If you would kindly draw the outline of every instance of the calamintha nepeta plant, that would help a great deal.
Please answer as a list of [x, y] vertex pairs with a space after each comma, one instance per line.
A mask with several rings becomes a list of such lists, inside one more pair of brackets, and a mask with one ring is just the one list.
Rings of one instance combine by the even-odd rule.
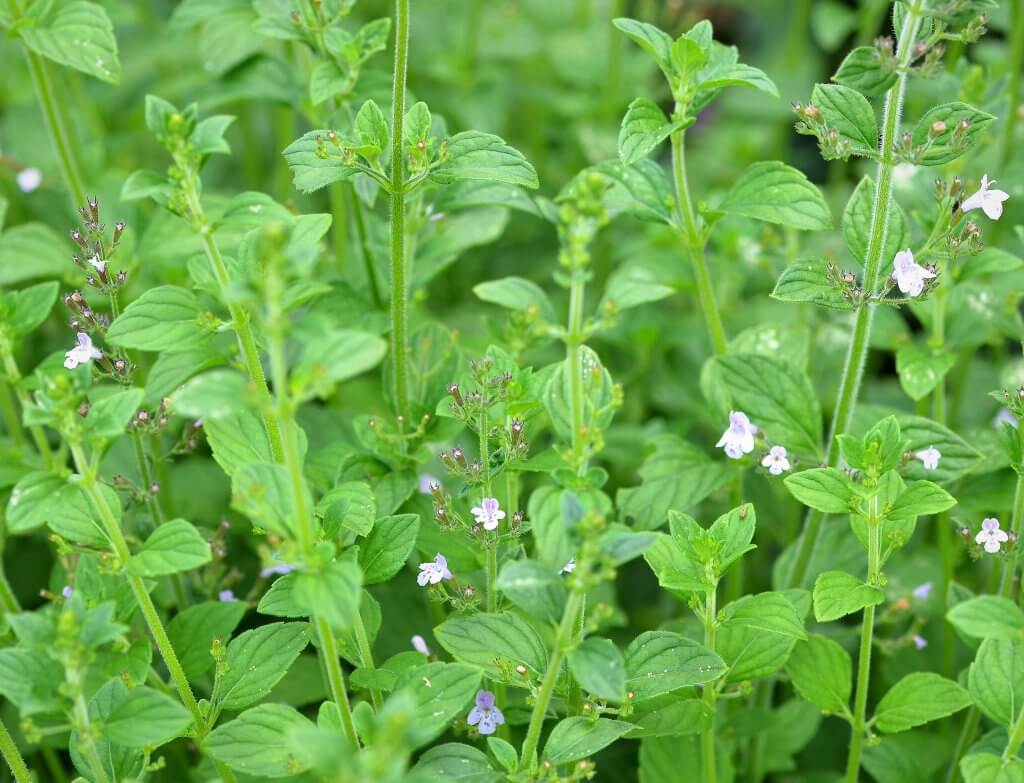
[[[0, 751], [16, 783], [293, 780], [349, 783], [831, 780], [1013, 782], [1024, 776], [1024, 646], [1018, 558], [1024, 526], [1024, 389], [1019, 135], [1024, 3], [965, 0], [784, 4], [791, 26], [780, 63], [764, 70], [740, 62], [734, 19], [652, 2], [456, 3], [442, 9], [409, 0], [187, 0], [175, 6], [5, 0], [3, 58], [25, 58], [10, 97], [31, 102], [46, 132], [43, 148], [16, 134], [0, 158], [18, 199], [0, 204], [0, 444], [0, 697]], [[861, 39], [828, 82], [811, 86], [796, 67], [807, 31], [832, 55], [856, 26]], [[795, 101], [796, 134], [767, 132], [782, 95]], [[808, 162], [798, 137], [813, 137], [830, 174]], [[83, 89], [78, 74], [134, 88]], [[134, 142], [102, 144], [104, 122]], [[991, 26], [1007, 38], [1002, 41], [974, 47]], [[751, 2], [751, 20], [772, 14]]]

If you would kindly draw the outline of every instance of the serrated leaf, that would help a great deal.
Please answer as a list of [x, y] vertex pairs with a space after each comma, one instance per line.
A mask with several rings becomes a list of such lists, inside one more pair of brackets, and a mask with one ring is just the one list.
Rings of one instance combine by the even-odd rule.
[[211, 652], [213, 640], [218, 639], [225, 643], [240, 622], [246, 610], [245, 603], [238, 601], [207, 601], [186, 608], [174, 616], [167, 625], [167, 633], [172, 645], [187, 676], [192, 680], [198, 679], [212, 667], [214, 662]]
[[289, 733], [313, 728], [313, 724], [294, 708], [282, 704], [269, 703], [259, 705], [244, 712], [236, 718], [216, 728], [202, 741], [202, 749], [208, 756], [240, 772], [259, 777], [277, 778], [292, 777], [308, 767], [308, 763], [294, 755], [288, 739]]
[[871, 106], [861, 93], [849, 86], [817, 84], [812, 93], [812, 102], [821, 112], [823, 118], [828, 125], [838, 131], [840, 135], [850, 141], [852, 151], [861, 155], [867, 155], [875, 152], [878, 144], [878, 132], [876, 116]]
[[915, 401], [926, 398], [955, 364], [956, 357], [953, 353], [922, 348], [912, 342], [900, 347], [896, 354], [896, 366], [900, 384], [906, 394]]
[[567, 590], [559, 573], [545, 563], [524, 558], [510, 561], [503, 566], [498, 576], [496, 586], [514, 605], [533, 617], [556, 624], [562, 616], [567, 598]]
[[411, 693], [416, 703], [411, 722], [411, 743], [414, 748], [427, 744], [438, 737], [456, 717], [464, 716], [480, 684], [482, 674], [479, 670], [462, 664], [436, 662], [406, 670], [396, 682], [395, 690]]
[[869, 97], [881, 96], [896, 82], [898, 75], [894, 70], [882, 68], [881, 54], [875, 46], [860, 46], [853, 49], [845, 58], [832, 78], [837, 83], [852, 88]]
[[815, 618], [820, 622], [826, 622], [838, 619], [867, 607], [882, 603], [885, 599], [885, 594], [880, 588], [870, 585], [851, 575], [841, 571], [828, 571], [819, 575], [815, 583], [813, 594]]
[[174, 286], [159, 286], [145, 291], [140, 297], [129, 304], [108, 330], [106, 336], [111, 343], [124, 347], [152, 351], [181, 351], [193, 349], [201, 345], [208, 337], [208, 333], [199, 322], [201, 309], [195, 295], [186, 289]]
[[777, 161], [756, 162], [748, 167], [727, 193], [715, 211], [729, 215], [742, 216], [804, 230], [822, 230], [830, 228], [832, 223], [831, 213], [819, 189], [807, 180], [806, 176], [798, 170]]
[[620, 704], [626, 697], [626, 680], [624, 659], [622, 654], [611, 640], [594, 637], [589, 637], [568, 653], [568, 664], [570, 672], [583, 689], [597, 698], [604, 699], [614, 704]]
[[[934, 107], [924, 114], [915, 126], [912, 135], [912, 143], [916, 146], [924, 145], [931, 139], [931, 144], [921, 160], [921, 164], [927, 166], [936, 166], [951, 162], [965, 153], [977, 142], [985, 130], [996, 119], [993, 115], [979, 110], [963, 102], [950, 102]], [[960, 146], [954, 146], [953, 140], [958, 124], [965, 121], [969, 123]], [[932, 137], [932, 127], [937, 122], [942, 122], [945, 126], [943, 132]]]
[[781, 592], [766, 592], [758, 594], [745, 596], [728, 604], [722, 612], [722, 622], [724, 626], [745, 627], [752, 628], [762, 632], [806, 640], [807, 635], [802, 622], [791, 602]]
[[[496, 665], [495, 660], [500, 659], [511, 669], [520, 664], [526, 667], [534, 678], [542, 678], [547, 666], [547, 647], [532, 626], [515, 614], [507, 612], [495, 614], [481, 613], [472, 615], [452, 616], [434, 630], [435, 636], [444, 649], [458, 661], [482, 669], [491, 680], [504, 681], [505, 673]], [[507, 683], [523, 687], [522, 681], [513, 679]]]
[[369, 535], [360, 547], [359, 558], [365, 584], [375, 584], [388, 581], [404, 567], [415, 545], [420, 526], [419, 514], [402, 514], [378, 519]]
[[624, 721], [605, 718], [594, 719], [580, 716], [564, 718], [552, 729], [540, 758], [553, 765], [567, 764], [593, 755], [626, 734], [633, 728], [633, 724]]
[[145, 686], [138, 686], [131, 689], [123, 699], [117, 701], [103, 723], [103, 735], [112, 743], [129, 747], [158, 746], [184, 734], [194, 721], [186, 708], [173, 698], [161, 692]]
[[989, 595], [981, 595], [959, 603], [951, 608], [946, 615], [947, 620], [960, 632], [978, 639], [987, 639], [1024, 640], [1024, 611], [1014, 602], [1001, 596]]
[[671, 72], [671, 52], [673, 41], [669, 35], [653, 25], [643, 22], [628, 18], [617, 18], [613, 20], [613, 25], [628, 36], [643, 49], [654, 58], [660, 69], [668, 76]]
[[260, 700], [283, 678], [292, 664], [309, 642], [309, 631], [307, 623], [273, 623], [241, 634], [228, 645], [226, 651], [226, 670], [217, 681], [212, 700], [225, 709], [242, 709]]
[[150, 535], [140, 551], [129, 559], [127, 566], [129, 573], [141, 576], [156, 576], [172, 574], [194, 569], [207, 563], [212, 559], [210, 546], [191, 523], [183, 519], [173, 519], [162, 524]]
[[536, 283], [520, 277], [507, 277], [478, 284], [473, 287], [473, 292], [479, 299], [514, 311], [525, 312], [536, 310], [545, 321], [551, 322], [555, 320], [554, 309], [546, 292]]
[[666, 631], [649, 631], [641, 634], [633, 640], [624, 653], [627, 681], [627, 689], [635, 694], [634, 702], [640, 702], [653, 697], [685, 687], [713, 681], [724, 674], [727, 669], [725, 662], [716, 654], [694, 641], [678, 634]]
[[[846, 246], [854, 260], [859, 264], [863, 265], [867, 254], [867, 239], [870, 235], [870, 229], [874, 199], [875, 184], [870, 177], [865, 176], [860, 181], [844, 210], [841, 227]], [[907, 228], [904, 213], [897, 203], [893, 202], [890, 209], [888, 227], [885, 244], [882, 251], [882, 259], [880, 279], [884, 279], [889, 275], [895, 254], [906, 245]]]
[[856, 494], [850, 480], [839, 470], [833, 468], [817, 469], [818, 468], [799, 472], [787, 477], [784, 481], [786, 487], [797, 500], [814, 509], [828, 513], [836, 514], [849, 513], [851, 509], [851, 502]]
[[791, 302], [809, 302], [833, 309], [842, 310], [852, 310], [852, 304], [846, 300], [828, 278], [825, 263], [822, 259], [806, 259], [789, 265], [780, 276], [771, 295], [776, 300]]
[[901, 679], [884, 695], [876, 708], [873, 725], [880, 731], [887, 733], [901, 732], [952, 714], [971, 705], [972, 701], [967, 691], [955, 682], [931, 672], [914, 672]]
[[353, 176], [357, 171], [354, 167], [345, 165], [336, 157], [321, 157], [316, 153], [322, 144], [327, 144], [326, 139], [330, 131], [321, 129], [308, 132], [285, 148], [282, 153], [293, 175], [293, 186], [305, 194], [321, 189], [327, 185]]
[[715, 90], [730, 86], [738, 86], [756, 89], [778, 99], [779, 97], [778, 89], [772, 80], [761, 69], [740, 63], [734, 63], [722, 67], [707, 69], [702, 73], [697, 88], [698, 92], [710, 90]]
[[507, 144], [498, 136], [477, 131], [465, 131], [450, 138], [448, 142], [447, 159], [430, 173], [430, 179], [441, 184], [447, 184], [460, 180], [481, 180], [535, 188], [540, 185], [533, 167], [519, 151]]
[[796, 691], [805, 699], [826, 712], [839, 713], [847, 710], [852, 687], [852, 663], [849, 655], [843, 647], [831, 639], [813, 633], [806, 641], [798, 642], [794, 648], [786, 665], [786, 670]]
[[639, 97], [630, 104], [622, 120], [618, 140], [619, 159], [626, 165], [630, 165], [646, 157], [673, 132], [692, 124], [694, 120], [690, 117], [686, 122], [671, 123], [657, 104], [647, 98]]
[[120, 82], [121, 72], [117, 43], [111, 22], [103, 6], [97, 3], [80, 0], [43, 5], [46, 10], [42, 16], [33, 20], [35, 24], [20, 26], [18, 33], [27, 48], [57, 63], [77, 70], [107, 82], [115, 84]]

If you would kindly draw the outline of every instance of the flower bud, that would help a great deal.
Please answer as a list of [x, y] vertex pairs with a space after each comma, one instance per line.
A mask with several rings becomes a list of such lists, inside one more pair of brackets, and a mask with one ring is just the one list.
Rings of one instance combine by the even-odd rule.
[[938, 136], [945, 132], [947, 128], [946, 123], [940, 120], [937, 120], [931, 124], [930, 128], [930, 132], [932, 136]]

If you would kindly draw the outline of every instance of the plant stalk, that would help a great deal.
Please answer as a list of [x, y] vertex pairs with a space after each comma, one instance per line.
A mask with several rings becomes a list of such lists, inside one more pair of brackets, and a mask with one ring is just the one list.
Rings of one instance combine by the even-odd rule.
[[11, 772], [16, 783], [33, 783], [33, 778], [23, 758], [5, 724], [0, 720], [0, 751]]
[[[923, 0], [915, 0], [908, 10], [897, 47], [898, 79], [886, 94], [881, 145], [881, 157], [878, 168], [863, 282], [865, 290], [872, 292], [877, 289], [887, 234], [892, 198], [892, 173], [894, 165], [891, 153], [900, 131], [900, 120], [908, 76], [907, 67], [912, 59], [918, 31], [922, 22]], [[851, 422], [868, 353], [875, 303], [860, 305], [855, 318], [854, 327], [841, 379], [826, 449], [826, 462], [831, 468], [838, 464], [839, 452], [834, 446], [836, 438], [847, 431]], [[821, 512], [811, 509], [807, 514], [803, 531], [788, 582], [788, 587], [796, 587], [802, 584], [816, 546], [824, 516]]]
[[1008, 65], [1009, 81], [1007, 91], [1009, 99], [1009, 104], [1000, 153], [1000, 161], [1003, 166], [1009, 163], [1014, 151], [1015, 132], [1019, 118], [1022, 95], [1022, 70], [1024, 70], [1024, 0], [1011, 0], [1012, 4], [1010, 12], [1012, 20], [1010, 39], [1011, 46]]
[[[703, 684], [703, 700], [711, 712], [712, 717], [710, 726], [702, 732], [701, 744], [702, 748], [703, 775], [703, 783], [717, 783], [717, 774], [715, 740], [715, 716], [716, 690], [713, 681]], [[704, 624], [704, 644], [707, 649], [714, 652], [716, 643], [717, 601], [717, 586], [706, 591]]]

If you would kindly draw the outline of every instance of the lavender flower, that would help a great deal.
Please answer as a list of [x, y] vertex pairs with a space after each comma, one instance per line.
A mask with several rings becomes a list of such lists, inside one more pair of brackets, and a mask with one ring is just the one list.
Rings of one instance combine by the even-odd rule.
[[504, 724], [505, 720], [502, 712], [495, 704], [495, 693], [481, 689], [477, 694], [474, 708], [470, 712], [467, 718], [468, 725], [476, 726], [481, 735], [489, 735], [494, 733], [498, 725]]
[[891, 276], [896, 282], [901, 292], [912, 297], [918, 297], [923, 291], [925, 280], [935, 278], [936, 274], [915, 262], [912, 252], [909, 248], [897, 253], [894, 259], [894, 270]]
[[762, 459], [761, 463], [763, 467], [768, 468], [770, 474], [776, 476], [780, 475], [784, 472], [790, 470], [791, 466], [787, 454], [786, 448], [782, 446], [772, 446], [767, 455]]
[[221, 602], [234, 602], [238, 600], [233, 591], [229, 589], [221, 590], [218, 597]]
[[924, 600], [928, 600], [932, 592], [933, 584], [930, 580], [921, 584], [912, 591], [914, 598], [924, 601]]
[[77, 345], [73, 348], [65, 353], [64, 367], [68, 369], [73, 369], [81, 364], [104, 358], [102, 352], [95, 347], [89, 334], [82, 332], [77, 332]]
[[1000, 524], [997, 518], [985, 518], [982, 523], [981, 529], [977, 534], [975, 538], [976, 543], [982, 544], [986, 552], [993, 554], [1000, 552], [1001, 544], [1007, 542], [1009, 538], [1007, 533], [1000, 529]]
[[922, 462], [925, 469], [929, 470], [933, 470], [937, 468], [942, 455], [940, 451], [932, 445], [926, 449], [917, 451], [914, 456]]
[[754, 436], [758, 432], [758, 428], [752, 424], [746, 414], [740, 411], [731, 411], [729, 417], [730, 424], [715, 446], [723, 448], [727, 456], [733, 459], [739, 459], [744, 454], [750, 453], [754, 448]]
[[505, 518], [506, 514], [500, 508], [499, 501], [494, 498], [482, 498], [480, 506], [472, 507], [471, 512], [475, 518], [477, 523], [482, 525], [485, 530], [495, 530], [498, 526], [501, 520]]
[[438, 584], [443, 580], [448, 580], [452, 579], [452, 574], [448, 567], [446, 558], [441, 553], [437, 553], [435, 559], [431, 562], [426, 562], [419, 565], [420, 572], [417, 577], [417, 583], [421, 586]]
[[423, 655], [428, 657], [431, 655], [431, 651], [425, 640], [422, 636], [417, 634], [411, 637], [411, 644], [415, 651]]
[[988, 180], [987, 175], [983, 175], [979, 190], [963, 201], [960, 206], [960, 210], [965, 213], [979, 207], [991, 220], [997, 220], [1001, 217], [1003, 210], [1003, 202], [1009, 198], [1009, 194], [1004, 191], [990, 188], [995, 184], [995, 180]]

